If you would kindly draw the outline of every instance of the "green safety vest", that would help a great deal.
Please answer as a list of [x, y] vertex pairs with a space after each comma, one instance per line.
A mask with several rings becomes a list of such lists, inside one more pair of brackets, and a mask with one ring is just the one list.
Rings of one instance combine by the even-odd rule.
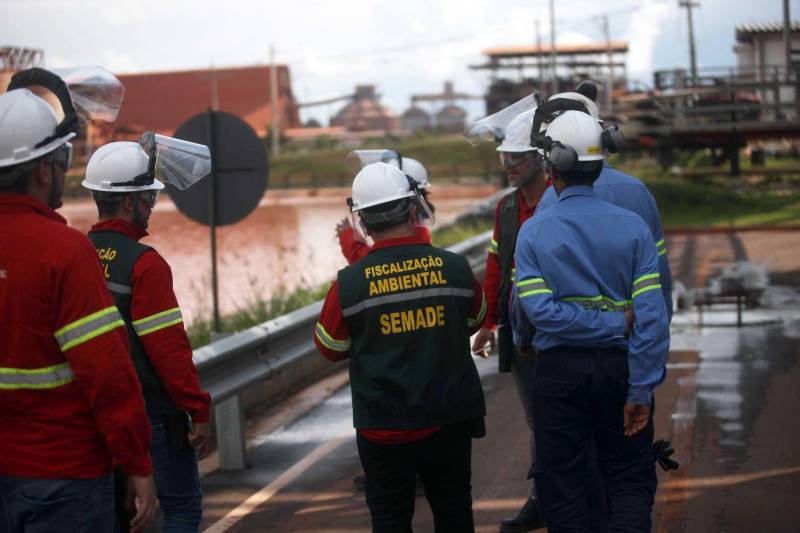
[[104, 271], [106, 282], [127, 329], [130, 345], [132, 361], [140, 382], [148, 414], [177, 415], [184, 413], [176, 405], [166, 391], [140, 341], [131, 317], [132, 292], [131, 283], [133, 268], [139, 257], [152, 247], [141, 244], [119, 232], [111, 231], [94, 231], [88, 235], [96, 248]]
[[461, 256], [429, 245], [414, 244], [376, 249], [355, 264], [340, 271], [338, 277], [341, 307], [351, 335], [350, 374], [355, 428], [363, 429], [409, 429], [434, 427], [469, 419], [482, 419], [485, 409], [482, 387], [469, 347], [469, 329], [477, 325], [469, 319], [474, 303], [473, 274], [466, 260]]

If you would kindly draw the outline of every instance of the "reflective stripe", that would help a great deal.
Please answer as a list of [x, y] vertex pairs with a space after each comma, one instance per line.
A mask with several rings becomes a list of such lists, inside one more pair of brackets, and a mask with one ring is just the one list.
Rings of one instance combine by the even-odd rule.
[[661, 288], [660, 279], [660, 275], [657, 273], [642, 276], [634, 281], [632, 289], [632, 299], [645, 292], [652, 290]]
[[102, 310], [89, 315], [62, 328], [55, 332], [54, 336], [61, 350], [65, 351], [75, 346], [88, 341], [117, 327], [125, 325], [123, 319], [115, 306], [110, 306]]
[[516, 268], [514, 267], [512, 267], [511, 274], [511, 278], [510, 280], [512, 285], [515, 284], [516, 279]]
[[482, 323], [485, 317], [487, 306], [485, 295], [482, 293], [481, 307], [479, 311], [478, 316], [473, 319], [468, 317], [467, 321], [468, 327], [474, 327], [474, 326]]
[[656, 242], [656, 246], [658, 253], [659, 257], [667, 253], [667, 250], [665, 246], [665, 241], [666, 240], [662, 239], [660, 241]]
[[335, 339], [327, 332], [322, 324], [318, 322], [315, 328], [315, 335], [324, 346], [334, 351], [345, 352], [351, 347], [351, 339], [341, 340]]
[[36, 369], [0, 368], [0, 390], [25, 389], [46, 389], [55, 388], [74, 381], [74, 375], [67, 362], [54, 366]]
[[553, 292], [547, 285], [543, 278], [532, 278], [517, 282], [517, 286], [520, 291], [519, 297], [522, 298], [537, 294], [543, 294], [547, 293], [552, 294]]
[[430, 288], [372, 298], [358, 303], [342, 311], [344, 316], [351, 316], [365, 309], [389, 303], [395, 303], [436, 296], [455, 296], [472, 298], [474, 295], [474, 289], [450, 288]]
[[108, 289], [113, 292], [120, 294], [131, 294], [132, 292], [131, 288], [132, 287], [108, 281], [106, 283]]
[[492, 238], [490, 242], [489, 246], [487, 249], [489, 253], [498, 254], [498, 250], [499, 250], [497, 241], [496, 240]]
[[132, 322], [132, 324], [138, 336], [142, 336], [182, 322], [182, 315], [180, 309], [176, 307]]
[[562, 299], [562, 301], [577, 303], [587, 309], [597, 309], [609, 311], [624, 311], [629, 308], [632, 303], [631, 300], [616, 301], [608, 297], [601, 295], [589, 297], [567, 297]]

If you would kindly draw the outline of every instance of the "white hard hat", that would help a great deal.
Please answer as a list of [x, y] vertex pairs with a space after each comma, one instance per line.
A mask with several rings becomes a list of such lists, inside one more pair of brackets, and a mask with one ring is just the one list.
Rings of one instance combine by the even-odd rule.
[[352, 187], [352, 196], [349, 203], [353, 212], [404, 198], [410, 198], [417, 195], [405, 173], [396, 166], [381, 162], [366, 165], [355, 177]]
[[[109, 192], [132, 192], [148, 190], [159, 190], [164, 188], [164, 184], [157, 180], [153, 180], [149, 183], [133, 184], [133, 179], [148, 174], [149, 164], [149, 157], [140, 144], [135, 142], [112, 142], [101, 147], [91, 156], [86, 169], [86, 176], [82, 183], [83, 187], [91, 190]], [[122, 186], [118, 184], [130, 182], [130, 185]]]
[[535, 109], [530, 109], [516, 116], [508, 125], [505, 131], [505, 136], [501, 144], [496, 151], [505, 152], [511, 152], [520, 153], [534, 150], [530, 143], [531, 141], [531, 129], [533, 124]]
[[589, 113], [595, 120], [600, 121], [599, 108], [595, 102], [583, 94], [576, 92], [564, 92], [553, 95], [547, 100], [550, 101], [560, 99], [567, 99], [577, 101], [581, 103], [585, 106]]
[[[416, 182], [419, 189], [426, 189], [430, 187], [430, 183], [428, 179], [428, 174], [426, 168], [418, 161], [409, 157], [401, 156], [402, 160], [402, 171]], [[396, 158], [389, 163], [397, 166], [398, 164]]]
[[602, 127], [589, 115], [580, 111], [569, 110], [563, 112], [550, 123], [545, 134], [553, 144], [545, 150], [551, 161], [560, 167], [557, 160], [560, 150], [573, 150], [577, 161], [595, 161], [605, 159], [605, 152], [602, 146]]
[[46, 101], [25, 88], [12, 90], [0, 96], [0, 168], [13, 166], [39, 158], [55, 150], [69, 141], [76, 133], [70, 132], [52, 139], [45, 144], [38, 146], [43, 141], [54, 135], [59, 124], [55, 111]]

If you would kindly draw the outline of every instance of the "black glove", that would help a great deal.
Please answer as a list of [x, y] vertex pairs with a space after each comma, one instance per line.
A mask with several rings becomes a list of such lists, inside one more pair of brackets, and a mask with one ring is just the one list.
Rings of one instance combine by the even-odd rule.
[[653, 443], [653, 451], [657, 462], [665, 472], [666, 471], [678, 469], [679, 463], [669, 457], [676, 451], [671, 446], [669, 441], [661, 439]]

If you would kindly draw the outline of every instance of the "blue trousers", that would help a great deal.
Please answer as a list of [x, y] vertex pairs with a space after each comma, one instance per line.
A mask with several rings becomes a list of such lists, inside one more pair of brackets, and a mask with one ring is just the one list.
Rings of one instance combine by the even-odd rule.
[[[189, 533], [198, 531], [202, 518], [202, 495], [200, 485], [196, 451], [186, 441], [185, 436], [190, 428], [187, 420], [171, 417], [150, 414], [151, 436], [151, 454], [157, 494], [163, 516], [163, 533]], [[131, 515], [123, 511], [118, 507], [125, 498], [118, 495], [117, 532], [126, 532]], [[125, 479], [118, 479], [118, 487], [124, 487]]]
[[46, 479], [24, 478], [0, 475], [0, 533], [102, 533], [111, 531], [113, 523], [113, 503], [114, 495], [112, 479], [110, 475], [97, 478], [83, 479]]
[[589, 466], [590, 443], [594, 442], [600, 473], [608, 495], [609, 532], [651, 532], [651, 513], [657, 484], [652, 446], [653, 429], [652, 418], [644, 429], [632, 437], [626, 437], [623, 432], [623, 408], [626, 399], [628, 378], [627, 354], [625, 350], [560, 347], [539, 352], [534, 383], [533, 404], [536, 438], [537, 460], [534, 470], [540, 505], [544, 513], [550, 533], [590, 531], [587, 498], [590, 483]]

